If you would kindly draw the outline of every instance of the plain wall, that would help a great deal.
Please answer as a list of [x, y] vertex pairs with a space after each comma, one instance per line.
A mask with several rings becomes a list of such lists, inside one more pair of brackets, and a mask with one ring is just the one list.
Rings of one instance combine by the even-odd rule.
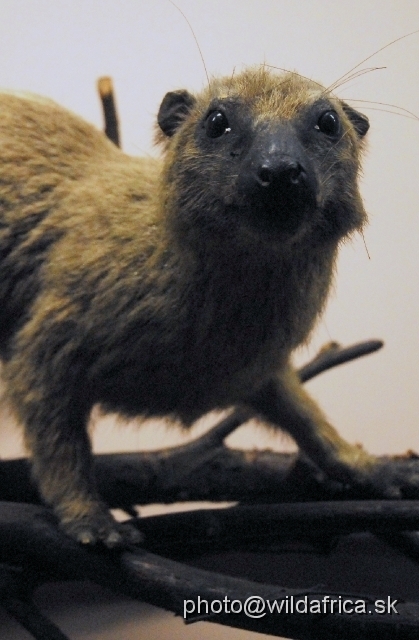
[[[309, 346], [300, 349], [296, 362], [304, 362], [324, 343], [332, 339], [347, 344], [375, 337], [386, 340], [382, 352], [322, 375], [307, 386], [346, 439], [361, 442], [374, 453], [390, 453], [419, 448], [417, 379], [419, 367], [419, 251], [419, 121], [402, 110], [419, 114], [419, 32], [391, 45], [357, 68], [381, 67], [337, 86], [336, 94], [370, 117], [371, 127], [361, 187], [371, 222], [364, 235], [370, 258], [359, 235], [342, 248], [333, 295]], [[115, 84], [124, 150], [134, 154], [152, 154], [152, 130], [156, 111], [165, 92], [177, 88], [200, 89], [207, 81], [197, 45], [184, 18], [168, 0], [0, 0], [0, 87], [34, 92], [50, 97], [102, 128], [102, 116], [95, 86], [98, 76], [111, 75]], [[309, 76], [329, 86], [370, 55], [392, 41], [419, 28], [419, 3], [408, 0], [213, 0], [209, 1], [177, 0], [193, 27], [209, 74], [231, 74], [234, 68], [265, 62]], [[117, 429], [109, 418], [94, 431], [95, 450], [155, 448], [178, 438], [177, 431], [166, 432], [163, 427]], [[1, 455], [12, 456], [19, 451], [18, 437], [4, 410], [0, 417]], [[231, 439], [242, 446], [265, 446], [274, 442], [264, 431], [245, 428]], [[196, 628], [185, 629], [182, 637], [198, 638]], [[211, 627], [213, 638], [227, 632]], [[132, 637], [142, 637], [140, 626]], [[274, 440], [281, 446], [285, 439], [278, 437]], [[89, 638], [104, 637], [90, 633]]]

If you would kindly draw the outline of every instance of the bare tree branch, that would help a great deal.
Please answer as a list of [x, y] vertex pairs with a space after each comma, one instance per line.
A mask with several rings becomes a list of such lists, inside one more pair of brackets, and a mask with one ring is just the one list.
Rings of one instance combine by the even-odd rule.
[[[24, 552], [25, 562], [35, 571], [40, 569], [54, 580], [89, 578], [99, 584], [183, 615], [185, 599], [196, 602], [198, 593], [202, 599], [222, 601], [226, 598], [244, 603], [248, 597], [256, 594], [269, 601], [295, 597], [321, 598], [326, 592], [317, 588], [292, 589], [262, 584], [205, 571], [154, 555], [148, 551], [127, 552], [121, 555], [98, 549], [86, 550], [58, 531], [55, 520], [45, 508], [20, 505], [6, 505], [0, 524], [0, 538], [7, 519], [8, 531], [13, 533], [14, 544], [1, 546], [1, 561], [12, 562], [15, 558], [15, 545]], [[417, 526], [417, 505], [411, 503], [393, 502], [382, 503], [370, 502], [361, 504], [341, 503], [336, 505], [337, 511], [329, 505], [284, 505], [268, 507], [244, 507], [200, 513], [195, 512], [143, 519], [142, 524], [148, 524], [147, 538], [153, 541], [154, 547], [167, 550], [169, 537], [179, 546], [187, 539], [202, 539], [212, 548], [219, 543], [225, 545], [225, 538], [236, 545], [237, 536], [254, 540], [262, 533], [266, 541], [274, 541], [285, 526], [288, 535], [295, 536], [295, 531], [304, 524], [305, 530], [342, 530], [376, 529], [378, 520], [382, 527], [393, 529]], [[397, 604], [398, 616], [384, 615], [313, 614], [269, 615], [259, 619], [252, 619], [243, 614], [215, 615], [203, 616], [210, 621], [262, 633], [312, 640], [344, 638], [348, 640], [376, 639], [408, 640], [417, 638], [418, 604], [401, 602]], [[362, 596], [368, 606], [373, 604], [374, 596], [370, 594]], [[167, 532], [165, 541], [159, 543], [162, 532]], [[345, 594], [335, 593], [329, 595], [336, 598]], [[46, 634], [45, 640], [54, 637]], [[382, 508], [388, 511], [383, 516]]]
[[12, 618], [18, 622], [37, 640], [68, 640], [68, 637], [63, 634], [58, 627], [45, 617], [33, 603], [33, 602], [20, 599], [16, 597], [5, 596], [1, 601], [2, 605]]
[[[310, 461], [296, 454], [277, 453], [270, 451], [241, 451], [222, 446], [205, 452], [191, 460], [188, 450], [172, 448], [164, 452], [95, 455], [95, 470], [99, 492], [110, 507], [128, 510], [134, 504], [167, 503], [193, 501], [237, 501], [243, 503], [262, 503], [343, 499], [364, 499], [372, 497], [365, 487], [346, 486], [329, 478]], [[40, 504], [40, 499], [30, 479], [30, 463], [25, 459], [1, 461], [0, 466], [0, 500]], [[419, 475], [419, 459], [408, 455], [404, 457], [382, 458], [389, 470], [406, 470], [405, 476]], [[404, 493], [406, 498], [419, 499], [419, 492], [406, 485]]]
[[105, 134], [116, 146], [120, 147], [119, 127], [114, 95], [113, 88], [113, 83], [111, 77], [101, 77], [98, 81], [98, 89], [102, 105], [105, 123]]
[[315, 358], [300, 369], [298, 373], [302, 382], [305, 382], [325, 371], [333, 367], [343, 364], [372, 353], [382, 348], [384, 344], [382, 340], [371, 340], [355, 344], [348, 347], [343, 347], [336, 342], [331, 342], [323, 346], [323, 347]]

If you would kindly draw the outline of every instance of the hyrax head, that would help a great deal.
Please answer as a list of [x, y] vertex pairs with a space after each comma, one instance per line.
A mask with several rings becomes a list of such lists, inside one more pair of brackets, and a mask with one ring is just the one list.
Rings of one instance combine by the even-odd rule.
[[290, 72], [278, 74], [262, 67], [247, 70], [238, 75], [214, 80], [206, 90], [195, 97], [186, 91], [169, 92], [164, 98], [158, 114], [158, 123], [161, 130], [159, 138], [165, 140], [164, 202], [172, 223], [185, 234], [196, 227], [220, 237], [257, 237], [273, 245], [293, 244], [305, 238], [336, 242], [363, 224], [366, 218], [357, 183], [363, 139], [369, 127], [368, 120], [317, 83]]

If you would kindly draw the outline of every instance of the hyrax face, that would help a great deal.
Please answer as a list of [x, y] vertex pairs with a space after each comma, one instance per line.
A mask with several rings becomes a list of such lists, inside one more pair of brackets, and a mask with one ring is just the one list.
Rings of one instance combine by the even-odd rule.
[[168, 204], [177, 211], [176, 223], [184, 229], [197, 224], [211, 231], [234, 236], [238, 225], [242, 231], [263, 237], [272, 243], [297, 240], [308, 234], [335, 241], [364, 223], [365, 214], [357, 187], [357, 178], [362, 140], [369, 126], [366, 118], [332, 95], [318, 84], [293, 73], [275, 74], [263, 67], [248, 70], [239, 75], [215, 80], [203, 93], [195, 97], [184, 91], [167, 93], [161, 105], [158, 120], [161, 129], [166, 135]]

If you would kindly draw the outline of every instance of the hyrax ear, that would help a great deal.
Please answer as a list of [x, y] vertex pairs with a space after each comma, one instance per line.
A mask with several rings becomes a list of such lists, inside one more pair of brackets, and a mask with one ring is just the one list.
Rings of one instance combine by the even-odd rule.
[[364, 137], [369, 129], [370, 126], [368, 118], [354, 109], [346, 103], [342, 102], [341, 104], [344, 111], [352, 123], [356, 131], [360, 137]]
[[188, 114], [195, 103], [196, 99], [191, 94], [185, 90], [180, 90], [178, 91], [168, 92], [163, 99], [158, 113], [157, 120], [159, 126], [166, 136], [171, 137]]

